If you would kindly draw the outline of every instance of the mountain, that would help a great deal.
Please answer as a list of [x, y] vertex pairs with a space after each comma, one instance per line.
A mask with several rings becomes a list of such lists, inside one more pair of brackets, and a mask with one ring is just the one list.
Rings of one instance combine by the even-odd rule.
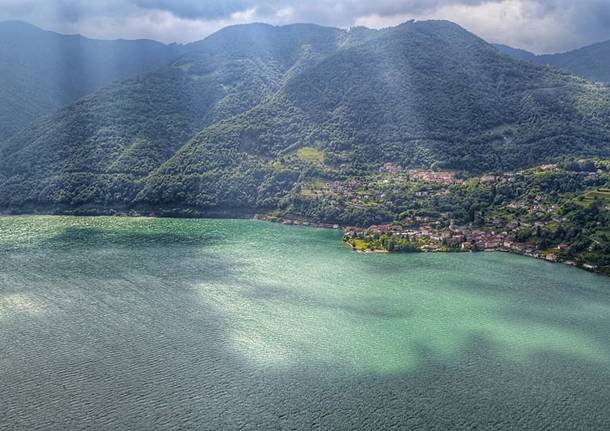
[[593, 81], [600, 82], [610, 83], [610, 41], [607, 41], [564, 53], [541, 55], [537, 55], [524, 50], [516, 49], [503, 45], [495, 45], [501, 52], [516, 59], [533, 62], [537, 64], [544, 65], [553, 66]]
[[261, 24], [229, 27], [190, 47], [189, 52], [171, 64], [149, 74], [116, 83], [14, 135], [0, 147], [0, 207], [6, 210], [59, 212], [88, 211], [94, 213], [131, 209], [170, 214], [209, 214], [215, 211], [272, 209], [287, 204], [287, 199], [313, 182], [343, 180], [377, 172], [387, 162], [404, 167], [427, 167], [485, 172], [513, 170], [570, 156], [608, 156], [610, 152], [610, 90], [557, 70], [513, 60], [479, 38], [448, 21], [411, 22], [380, 31], [358, 28], [347, 31], [310, 25], [275, 27]]
[[178, 55], [182, 48], [176, 45], [164, 45], [160, 43], [146, 40], [128, 41], [124, 40], [110, 41], [94, 40], [79, 36], [68, 36], [42, 30], [34, 26], [20, 22], [0, 22], [0, 97], [3, 102], [0, 106], [0, 137], [6, 137], [27, 125], [35, 119], [66, 106], [116, 80], [122, 80], [135, 75], [152, 70], [168, 63]]
[[526, 50], [514, 48], [506, 45], [500, 44], [493, 44], [500, 52], [513, 58], [518, 60], [535, 62], [538, 56], [535, 54]]

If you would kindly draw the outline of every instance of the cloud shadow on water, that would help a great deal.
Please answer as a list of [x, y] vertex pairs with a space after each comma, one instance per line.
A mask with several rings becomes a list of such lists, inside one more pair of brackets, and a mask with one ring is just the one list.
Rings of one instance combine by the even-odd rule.
[[[3, 341], [0, 363], [0, 429], [62, 429], [83, 427], [122, 429], [235, 429], [239, 428], [320, 429], [600, 429], [610, 429], [610, 370], [607, 364], [568, 352], [560, 352], [542, 347], [530, 350], [527, 362], [508, 357], [505, 346], [486, 333], [472, 330], [451, 355], [439, 351], [433, 342], [410, 341], [409, 350], [418, 357], [418, 366], [393, 373], [373, 373], [335, 363], [309, 361], [306, 343], [298, 353], [303, 360], [291, 367], [257, 366], [231, 344], [234, 317], [209, 297], [201, 298], [200, 285], [235, 286], [235, 295], [250, 304], [260, 302], [339, 313], [361, 321], [409, 321], [415, 314], [404, 307], [375, 300], [366, 303], [297, 292], [286, 287], [243, 280], [249, 264], [218, 253], [215, 246], [222, 242], [222, 234], [194, 238], [191, 234], [138, 233], [121, 239], [95, 229], [66, 231], [42, 244], [0, 256], [1, 265], [21, 263], [21, 269], [0, 269], [0, 292], [21, 292], [47, 307], [39, 316], [0, 313], [0, 337]], [[583, 307], [583, 298], [578, 289], [562, 289], [563, 297], [544, 309], [544, 297], [524, 301], [523, 291], [502, 290], [471, 281], [454, 287], [469, 294], [489, 296], [498, 320], [550, 327], [590, 335], [605, 349], [610, 348], [608, 335], [600, 329], [608, 324], [608, 295], [598, 292], [585, 295], [585, 305], [598, 301], [591, 314], [569, 313], [564, 319], [553, 312]]]

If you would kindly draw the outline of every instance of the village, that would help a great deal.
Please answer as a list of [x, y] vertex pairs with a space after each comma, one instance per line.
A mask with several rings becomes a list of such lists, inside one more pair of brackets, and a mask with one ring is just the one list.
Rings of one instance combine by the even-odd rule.
[[[406, 241], [410, 244], [415, 245], [416, 251], [425, 252], [460, 252], [495, 251], [510, 252], [555, 262], [559, 261], [558, 252], [568, 249], [568, 244], [560, 244], [553, 250], [538, 251], [533, 245], [516, 241], [513, 233], [506, 231], [498, 232], [466, 227], [451, 226], [447, 228], [440, 228], [438, 221], [433, 223], [407, 227], [397, 224], [374, 225], [367, 228], [350, 227], [345, 230], [344, 241], [358, 251], [369, 252], [388, 251], [379, 248], [382, 238]], [[567, 261], [568, 264], [575, 265], [574, 262]]]
[[[387, 162], [374, 175], [349, 177], [342, 180], [317, 178], [299, 186], [283, 210], [259, 216], [263, 219], [285, 224], [340, 229], [344, 231], [344, 242], [357, 252], [465, 252], [496, 251], [512, 253], [580, 267], [592, 271], [607, 271], [604, 257], [610, 233], [606, 227], [605, 216], [610, 209], [610, 164], [603, 161], [580, 161], [570, 165], [549, 164], [522, 171], [475, 176], [455, 171], [438, 171], [406, 168]], [[588, 210], [596, 201], [600, 211]]]

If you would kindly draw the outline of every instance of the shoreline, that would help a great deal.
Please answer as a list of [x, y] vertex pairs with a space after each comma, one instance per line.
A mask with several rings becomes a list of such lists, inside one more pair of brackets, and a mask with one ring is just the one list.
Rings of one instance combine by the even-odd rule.
[[[428, 251], [420, 250], [408, 252], [399, 252], [380, 249], [372, 249], [358, 250], [346, 240], [342, 242], [354, 252], [364, 254], [408, 254], [412, 253], [416, 254], [435, 253], [480, 253], [493, 252], [504, 253], [531, 258], [549, 263], [561, 264], [584, 270], [591, 273], [606, 275], [604, 272], [578, 265], [574, 262], [567, 260], [550, 260], [541, 255], [537, 255], [529, 253], [524, 253], [509, 249], [502, 248], [498, 248], [479, 250], [469, 250], [467, 251], [455, 249], [443, 250], [432, 250]], [[253, 219], [290, 226], [298, 226], [327, 229], [342, 229], [344, 232], [353, 227], [334, 224], [317, 223], [309, 221], [293, 219], [286, 219], [279, 217], [271, 217], [263, 215], [256, 215]]]
[[602, 276], [610, 277], [610, 275], [600, 270], [593, 268], [588, 268], [575, 262], [566, 260], [557, 260], [553, 261], [541, 256], [534, 255], [501, 248], [496, 249], [474, 250], [465, 251], [459, 250], [435, 250], [427, 251], [419, 250], [406, 252], [404, 251], [373, 250], [368, 249], [362, 250], [358, 250], [347, 241], [343, 241], [346, 246], [353, 252], [363, 254], [438, 254], [466, 254], [470, 253], [474, 254], [487, 253], [502, 253], [529, 258], [545, 262], [551, 264], [563, 265], [582, 270], [586, 272]]
[[610, 277], [610, 275], [602, 271], [585, 267], [577, 264], [571, 261], [563, 261], [559, 260], [555, 261], [551, 261], [541, 256], [537, 256], [504, 249], [470, 250], [472, 251], [448, 250], [426, 251], [397, 252], [393, 252], [386, 250], [356, 250], [355, 247], [344, 241], [344, 244], [353, 252], [361, 254], [392, 254], [396, 255], [405, 254], [466, 254], [497, 253], [501, 253], [524, 257], [541, 261], [551, 264], [563, 265], [582, 270], [586, 272], [602, 276]]
[[[132, 210], [126, 211], [106, 210], [93, 212], [76, 210], [77, 211], [28, 212], [0, 211], [0, 217], [39, 216], [46, 216], [99, 217], [134, 218], [155, 218], [194, 219], [219, 219], [254, 220], [290, 226], [306, 227], [320, 229], [341, 230], [345, 233], [350, 227], [337, 224], [312, 222], [302, 217], [286, 218], [257, 213], [243, 210], [232, 210], [201, 212], [190, 214], [159, 211], [144, 211]], [[610, 275], [596, 268], [589, 268], [583, 265], [579, 265], [575, 262], [566, 260], [550, 260], [541, 255], [537, 255], [529, 253], [521, 253], [515, 250], [500, 248], [480, 250], [419, 250], [406, 252], [383, 250], [357, 250], [348, 240], [341, 241], [353, 252], [363, 254], [395, 254], [458, 253], [480, 253], [493, 252], [509, 254], [531, 258], [549, 263], [565, 265], [602, 276], [610, 277]]]

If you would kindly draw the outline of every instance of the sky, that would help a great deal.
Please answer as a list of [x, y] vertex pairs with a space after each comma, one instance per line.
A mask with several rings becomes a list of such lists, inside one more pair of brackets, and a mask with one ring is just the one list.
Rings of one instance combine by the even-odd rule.
[[453, 21], [491, 42], [502, 43], [539, 53], [561, 52], [610, 39], [610, 0], [0, 0], [0, 20], [22, 20], [46, 29], [69, 34], [79, 33], [92, 38], [114, 39], [121, 38], [131, 39], [146, 38], [167, 42], [189, 42], [201, 39], [227, 25], [255, 22], [262, 22], [279, 25], [303, 22], [346, 28], [357, 25], [380, 28], [396, 25], [407, 20], [446, 19]]

